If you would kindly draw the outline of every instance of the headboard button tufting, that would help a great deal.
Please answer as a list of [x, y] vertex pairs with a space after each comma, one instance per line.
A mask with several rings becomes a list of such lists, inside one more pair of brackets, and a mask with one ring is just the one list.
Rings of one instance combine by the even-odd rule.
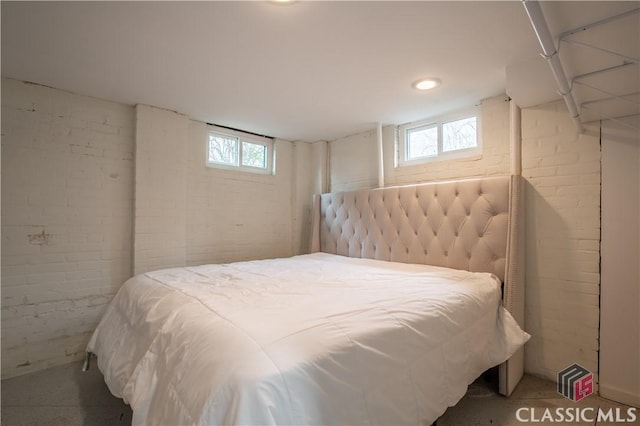
[[[416, 262], [420, 259], [427, 263], [461, 269], [489, 271], [504, 279], [505, 269], [502, 261], [506, 256], [506, 245], [499, 242], [507, 240], [508, 220], [492, 220], [496, 216], [507, 214], [509, 209], [509, 176], [474, 179], [454, 182], [443, 182], [348, 192], [322, 195], [319, 216], [321, 223], [318, 231], [321, 251], [375, 258], [381, 260], [408, 261]], [[448, 247], [445, 251], [437, 247]]]

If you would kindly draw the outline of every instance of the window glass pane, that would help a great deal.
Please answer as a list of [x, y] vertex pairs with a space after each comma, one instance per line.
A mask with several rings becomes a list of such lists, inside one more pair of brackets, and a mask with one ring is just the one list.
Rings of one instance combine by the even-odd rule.
[[238, 142], [236, 138], [228, 137], [223, 135], [213, 134], [209, 134], [209, 150], [208, 161], [211, 162], [237, 166], [238, 162]]
[[259, 144], [255, 144], [242, 141], [242, 165], [246, 166], [262, 168], [267, 168], [267, 147], [263, 145]]
[[407, 160], [426, 157], [435, 156], [437, 155], [438, 136], [438, 130], [437, 126], [433, 126], [429, 127], [424, 127], [407, 130]]
[[443, 152], [471, 148], [475, 148], [477, 144], [476, 117], [472, 117], [464, 119], [446, 123], [443, 124]]

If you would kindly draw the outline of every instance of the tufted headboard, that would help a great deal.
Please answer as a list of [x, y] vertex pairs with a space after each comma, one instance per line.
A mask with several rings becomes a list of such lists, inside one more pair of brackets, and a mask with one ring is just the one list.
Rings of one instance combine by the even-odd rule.
[[479, 272], [492, 272], [504, 282], [507, 246], [510, 180], [507, 176], [355, 191], [320, 195], [319, 242], [319, 251], [351, 257], [367, 258], [406, 263], [425, 264]]
[[[351, 257], [367, 258], [406, 263], [425, 264], [479, 272], [491, 272], [503, 281], [503, 304], [520, 325], [524, 326], [524, 214], [521, 175], [482, 178], [315, 195], [312, 219], [311, 252], [319, 251]], [[522, 377], [524, 369], [524, 353], [522, 349], [500, 367], [500, 394], [509, 395]]]

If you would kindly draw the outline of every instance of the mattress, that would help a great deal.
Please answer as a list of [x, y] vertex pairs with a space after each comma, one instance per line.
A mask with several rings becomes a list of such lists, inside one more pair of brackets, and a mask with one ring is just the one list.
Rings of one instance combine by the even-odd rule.
[[501, 282], [493, 275], [428, 266], [396, 263], [317, 253], [289, 258], [160, 270], [135, 276], [126, 282], [115, 296], [86, 348], [97, 355], [98, 365], [111, 392], [133, 407], [133, 424], [194, 425], [219, 424], [430, 424], [463, 397], [469, 384], [485, 370], [505, 361], [529, 339], [501, 304]]

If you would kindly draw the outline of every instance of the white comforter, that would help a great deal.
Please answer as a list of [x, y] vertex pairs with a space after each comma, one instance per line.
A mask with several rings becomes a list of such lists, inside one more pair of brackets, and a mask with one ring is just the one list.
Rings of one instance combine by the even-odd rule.
[[127, 281], [115, 297], [87, 347], [98, 356], [98, 364], [112, 393], [133, 406], [133, 424], [173, 425], [210, 424], [429, 424], [463, 396], [469, 384], [483, 371], [508, 359], [528, 338], [500, 303], [500, 282], [492, 275], [432, 267], [365, 260], [318, 253], [290, 258], [161, 270], [140, 275]]

